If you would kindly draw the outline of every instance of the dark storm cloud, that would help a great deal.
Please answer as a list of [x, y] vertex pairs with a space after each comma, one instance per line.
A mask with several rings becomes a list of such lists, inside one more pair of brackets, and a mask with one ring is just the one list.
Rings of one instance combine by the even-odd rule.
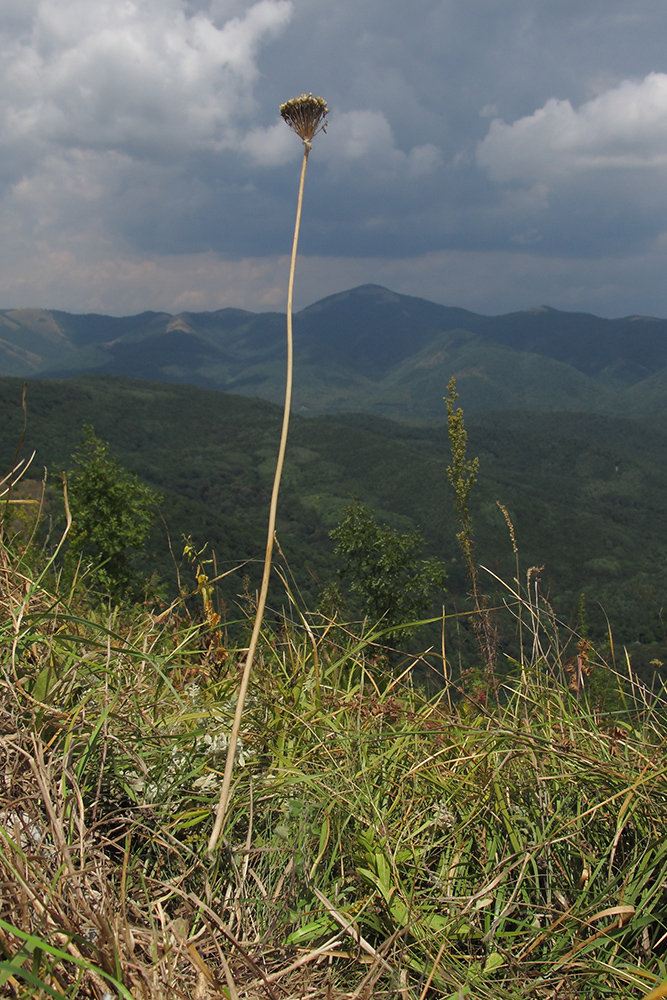
[[490, 311], [547, 301], [605, 312], [667, 312], [664, 282], [647, 278], [661, 273], [667, 227], [667, 57], [663, 54], [667, 9], [662, 0], [637, 0], [632, 6], [612, 0], [471, 0], [466, 5], [452, 0], [337, 0], [336, 4], [319, 0], [3, 0], [0, 31], [2, 132], [0, 136], [0, 227], [5, 237], [0, 291], [4, 305], [35, 304], [120, 312], [135, 308], [213, 307], [231, 293], [247, 308], [281, 305], [282, 257], [288, 249], [300, 146], [278, 117], [278, 104], [306, 89], [325, 96], [333, 110], [328, 134], [318, 137], [311, 161], [304, 226], [301, 294], [305, 300], [365, 280], [382, 280], [406, 291]]

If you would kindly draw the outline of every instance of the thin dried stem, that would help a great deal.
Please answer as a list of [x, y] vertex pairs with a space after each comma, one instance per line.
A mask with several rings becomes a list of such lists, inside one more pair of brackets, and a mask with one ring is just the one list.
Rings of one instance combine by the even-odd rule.
[[286, 386], [281, 437], [271, 499], [263, 574], [253, 629], [238, 694], [235, 713], [228, 746], [224, 775], [214, 826], [207, 848], [209, 855], [214, 851], [220, 837], [228, 806], [232, 775], [245, 702], [254, 658], [263, 620], [269, 583], [274, 542], [278, 498], [287, 442], [291, 405], [293, 374], [293, 327], [292, 323], [294, 282], [306, 170], [311, 146], [310, 140], [326, 125], [324, 118], [328, 109], [323, 99], [304, 95], [281, 106], [281, 115], [294, 131], [304, 140], [304, 151], [300, 179], [288, 287], [287, 310], [287, 363]]

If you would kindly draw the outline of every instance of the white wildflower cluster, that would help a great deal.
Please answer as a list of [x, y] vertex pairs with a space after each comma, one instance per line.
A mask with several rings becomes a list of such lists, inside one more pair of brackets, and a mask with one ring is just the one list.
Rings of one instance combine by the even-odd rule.
[[187, 763], [187, 756], [175, 745], [170, 749], [168, 762], [162, 774], [154, 778], [148, 775], [140, 775], [135, 771], [126, 771], [125, 776], [126, 782], [144, 804], [152, 804], [166, 801], [171, 791], [176, 784], [178, 776]]
[[[206, 756], [216, 756], [225, 754], [229, 745], [229, 737], [226, 733], [210, 735], [209, 733], [197, 738], [197, 747], [202, 747]], [[239, 738], [239, 744], [241, 743]]]
[[210, 771], [196, 779], [193, 783], [193, 788], [200, 792], [205, 793], [213, 792], [219, 785], [219, 777], [214, 771]]
[[451, 811], [444, 801], [441, 800], [435, 807], [435, 812], [434, 825], [442, 829], [450, 830], [454, 828], [457, 822], [457, 817], [455, 813]]
[[[197, 748], [202, 748], [207, 757], [219, 757], [226, 754], [229, 744], [229, 735], [225, 733], [219, 733], [214, 735], [206, 734], [197, 738]], [[252, 751], [245, 748], [241, 737], [238, 737], [235, 753], [235, 765], [240, 766], [245, 766], [248, 758], [252, 756]]]
[[[211, 721], [223, 725], [228, 725], [230, 718], [234, 717], [236, 706], [236, 698], [230, 697], [224, 701], [211, 705], [208, 711], [208, 716]], [[250, 705], [254, 704], [254, 700], [248, 699], [246, 704]]]
[[[206, 734], [197, 738], [197, 748], [202, 747], [206, 756], [212, 758], [225, 756], [229, 745], [229, 736], [223, 732], [216, 734]], [[219, 787], [219, 776], [215, 771], [210, 771], [195, 780], [192, 787], [203, 793], [211, 792]], [[235, 765], [244, 766], [248, 758], [252, 755], [252, 751], [245, 749], [241, 738], [239, 736], [235, 752]]]
[[[175, 745], [171, 747], [166, 765], [157, 778], [150, 775], [141, 775], [134, 771], [126, 771], [125, 778], [127, 785], [132, 789], [143, 804], [165, 803], [176, 789], [184, 772], [193, 770], [196, 759], [202, 757], [212, 765], [215, 759], [221, 760], [226, 754], [229, 744], [229, 735], [225, 733], [206, 734], [197, 737], [190, 752], [184, 752], [181, 745]], [[211, 770], [192, 781], [192, 787], [199, 792], [211, 792], [218, 787], [220, 778], [216, 771]], [[243, 741], [239, 737], [235, 753], [235, 765], [244, 766], [252, 753], [244, 747]]]
[[164, 781], [149, 781], [144, 784], [143, 791], [143, 800], [145, 804], [153, 804], [164, 801], [167, 797], [167, 794], [173, 783], [168, 783]]

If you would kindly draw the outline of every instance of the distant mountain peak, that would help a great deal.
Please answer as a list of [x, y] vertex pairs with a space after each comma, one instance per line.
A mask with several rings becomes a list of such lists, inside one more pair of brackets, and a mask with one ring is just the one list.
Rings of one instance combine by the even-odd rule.
[[[587, 409], [597, 412], [657, 412], [667, 408], [667, 321], [638, 316], [611, 320], [542, 305], [498, 316], [486, 316], [393, 291], [379, 284], [369, 283], [320, 299], [295, 316], [295, 354], [298, 359], [293, 406], [310, 412], [366, 411], [412, 419], [442, 420], [442, 398], [452, 374], [459, 378], [462, 406], [467, 409]], [[183, 382], [281, 401], [284, 393], [284, 312], [255, 313], [227, 307], [209, 312], [149, 312], [127, 317], [80, 315], [38, 309], [0, 310], [0, 375], [66, 377], [77, 374], [129, 375], [151, 380]]]
[[365, 284], [351, 289], [348, 294], [355, 296], [369, 295], [378, 296], [384, 301], [399, 302], [403, 296], [383, 286], [372, 284]]
[[331, 295], [319, 300], [304, 308], [298, 315], [304, 315], [321, 311], [338, 303], [349, 302], [356, 299], [372, 297], [379, 302], [399, 303], [401, 299], [400, 295], [383, 286], [372, 284], [365, 284], [348, 290]]

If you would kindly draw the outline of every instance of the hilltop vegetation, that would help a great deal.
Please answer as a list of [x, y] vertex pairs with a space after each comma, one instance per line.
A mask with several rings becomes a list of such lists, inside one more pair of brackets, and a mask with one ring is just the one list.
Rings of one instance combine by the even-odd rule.
[[[511, 608], [525, 623], [519, 658], [486, 700], [474, 689], [465, 696], [450, 682], [451, 664], [430, 656], [444, 683], [433, 698], [408, 681], [412, 657], [396, 662], [393, 674], [377, 666], [378, 634], [310, 611], [302, 602], [264, 625], [221, 844], [209, 857], [206, 848], [221, 780], [247, 624], [232, 647], [213, 618], [192, 619], [182, 604], [158, 615], [153, 608], [93, 602], [80, 587], [59, 594], [48, 564], [19, 537], [6, 536], [0, 547], [0, 739], [5, 767], [0, 802], [0, 987], [18, 1000], [46, 997], [227, 1000], [390, 1000], [554, 1000], [650, 1000], [664, 997], [667, 863], [664, 827], [667, 792], [665, 698], [646, 692], [629, 671], [617, 674], [584, 639], [567, 634], [524, 592]], [[594, 686], [598, 676], [607, 697], [600, 703]]]
[[[629, 643], [634, 663], [648, 670], [649, 660], [667, 661], [661, 611], [667, 586], [667, 532], [662, 511], [667, 490], [667, 423], [664, 418], [627, 419], [587, 414], [525, 414], [508, 412], [468, 416], [469, 452], [480, 457], [480, 477], [472, 499], [477, 559], [504, 579], [511, 580], [516, 572], [509, 534], [497, 500], [507, 507], [516, 529], [522, 575], [530, 566], [540, 566], [541, 590], [559, 614], [572, 625], [578, 621], [581, 594], [585, 592], [587, 624], [598, 641], [604, 641], [609, 617], [618, 649]], [[37, 449], [32, 476], [43, 466], [67, 468], [80, 441], [83, 422], [88, 420], [125, 466], [165, 497], [161, 508], [178, 559], [182, 551], [182, 532], [215, 553], [219, 572], [252, 560], [222, 584], [225, 599], [233, 610], [246, 573], [255, 582], [255, 562], [264, 545], [265, 518], [280, 421], [279, 409], [270, 403], [176, 385], [143, 383], [126, 379], [93, 377], [62, 382], [29, 382], [26, 451]], [[336, 575], [330, 534], [352, 496], [372, 508], [378, 520], [402, 531], [420, 529], [426, 541], [425, 555], [446, 559], [449, 574], [447, 605], [466, 609], [467, 582], [455, 541], [456, 527], [445, 468], [450, 458], [445, 427], [410, 427], [366, 415], [340, 415], [293, 421], [278, 523], [278, 538], [308, 607], [316, 607], [322, 590]], [[0, 379], [0, 404], [3, 414], [0, 459], [8, 468], [22, 430], [21, 381]], [[145, 575], [156, 569], [174, 594], [175, 574], [162, 519], [157, 521], [149, 544]]]

